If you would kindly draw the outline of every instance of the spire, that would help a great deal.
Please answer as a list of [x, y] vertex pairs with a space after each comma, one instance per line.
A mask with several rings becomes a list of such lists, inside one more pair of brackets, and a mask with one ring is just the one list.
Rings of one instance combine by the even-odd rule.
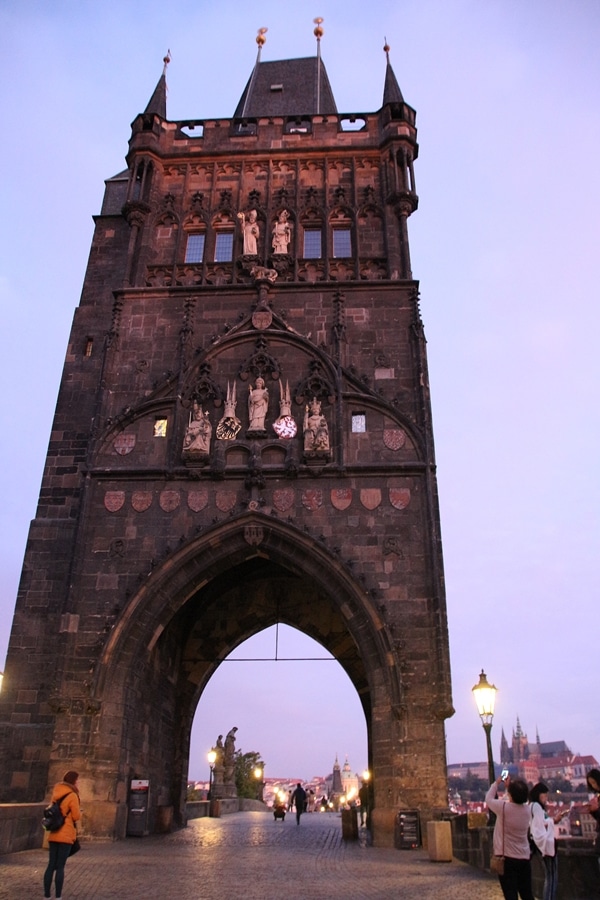
[[167, 119], [166, 102], [167, 87], [166, 80], [166, 75], [167, 67], [171, 59], [170, 54], [170, 50], [168, 50], [166, 55], [163, 59], [163, 71], [150, 100], [144, 112], [147, 114], [156, 115], [163, 119]]
[[320, 46], [321, 38], [324, 32], [322, 27], [323, 17], [318, 17], [313, 20], [316, 26], [314, 32], [317, 42], [317, 62], [316, 85], [316, 113], [317, 115], [321, 113], [321, 54]]
[[519, 717], [517, 715], [517, 725], [515, 735], [517, 737], [521, 737], [524, 735], [523, 734]]
[[383, 106], [392, 103], [405, 103], [395, 75], [390, 62], [389, 55], [390, 46], [388, 45], [387, 41], [384, 37], [385, 43], [383, 48], [386, 55], [386, 70], [384, 86], [383, 102]]

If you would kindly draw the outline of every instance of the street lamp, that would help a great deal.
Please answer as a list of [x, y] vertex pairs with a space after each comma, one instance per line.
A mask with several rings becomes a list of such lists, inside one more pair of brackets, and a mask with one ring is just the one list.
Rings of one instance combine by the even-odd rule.
[[254, 776], [257, 781], [257, 800], [263, 802], [263, 791], [264, 787], [263, 778], [263, 768], [257, 766], [254, 770]]
[[212, 795], [213, 773], [215, 763], [217, 755], [215, 750], [212, 749], [208, 752], [207, 757], [210, 766], [209, 781], [209, 786], [208, 797], [209, 801], [212, 800]]
[[488, 683], [486, 675], [482, 668], [478, 683], [472, 689], [473, 694], [486, 736], [488, 763], [488, 769], [489, 783], [492, 784], [495, 780], [495, 772], [491, 740], [491, 731], [494, 712], [495, 698], [497, 690], [495, 686]]

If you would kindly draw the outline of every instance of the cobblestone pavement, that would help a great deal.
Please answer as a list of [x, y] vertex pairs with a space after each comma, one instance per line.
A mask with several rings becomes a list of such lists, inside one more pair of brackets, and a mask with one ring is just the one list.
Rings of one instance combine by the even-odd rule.
[[[98, 900], [158, 898], [169, 900], [293, 900], [324, 898], [328, 900], [389, 900], [394, 897], [409, 900], [500, 900], [502, 895], [496, 878], [456, 861], [449, 863], [431, 862], [426, 851], [372, 848], [366, 845], [364, 828], [359, 841], [342, 841], [340, 817], [332, 814], [305, 814], [298, 827], [292, 814], [282, 824], [263, 812], [246, 812], [218, 818], [193, 819], [187, 828], [169, 835], [132, 838], [117, 842], [82, 842], [82, 851], [67, 863], [63, 900]], [[0, 856], [0, 899], [37, 900], [43, 897], [42, 878], [47, 861], [47, 851], [41, 849]]]

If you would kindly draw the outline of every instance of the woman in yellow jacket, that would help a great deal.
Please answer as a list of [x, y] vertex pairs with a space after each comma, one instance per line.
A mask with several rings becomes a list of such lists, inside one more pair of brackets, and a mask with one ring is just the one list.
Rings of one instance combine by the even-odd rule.
[[44, 898], [50, 898], [53, 875], [55, 875], [55, 890], [57, 900], [61, 899], [65, 865], [77, 836], [76, 824], [80, 818], [80, 811], [79, 794], [77, 786], [79, 774], [74, 771], [68, 771], [64, 776], [62, 782], [57, 783], [54, 787], [51, 798], [51, 802], [64, 797], [60, 805], [65, 820], [60, 829], [49, 834], [49, 863], [44, 875]]

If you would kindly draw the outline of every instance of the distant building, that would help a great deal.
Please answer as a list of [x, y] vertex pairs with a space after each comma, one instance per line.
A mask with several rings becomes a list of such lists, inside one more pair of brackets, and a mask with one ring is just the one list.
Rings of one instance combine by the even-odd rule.
[[465, 778], [470, 775], [483, 779], [487, 782], [488, 776], [488, 764], [486, 760], [485, 762], [475, 762], [454, 764], [448, 765], [447, 770], [448, 778], [451, 783], [453, 779]]
[[[591, 768], [599, 768], [599, 763], [593, 755], [575, 755], [564, 740], [542, 742], [536, 728], [536, 742], [529, 743], [527, 735], [523, 730], [518, 716], [516, 726], [513, 730], [510, 745], [502, 729], [500, 748], [501, 768], [508, 768], [511, 773], [520, 777], [530, 784], [534, 784], [540, 781], [564, 780], [570, 782], [574, 789], [585, 789], [586, 775]], [[454, 763], [446, 767], [450, 789], [453, 781], [470, 775], [479, 777], [487, 781], [488, 775], [488, 762]], [[494, 764], [496, 771], [498, 767]]]
[[515, 765], [520, 776], [529, 783], [563, 779], [570, 782], [575, 787], [585, 783], [585, 777], [588, 769], [599, 766], [593, 755], [584, 756], [574, 755], [566, 742], [562, 740], [547, 742], [542, 742], [536, 728], [536, 740], [530, 744], [518, 717], [516, 727], [513, 731], [510, 746], [502, 729], [500, 756], [503, 765]]
[[348, 800], [352, 800], [358, 796], [359, 782], [359, 776], [352, 771], [347, 756], [341, 772], [342, 788], [344, 793]]

